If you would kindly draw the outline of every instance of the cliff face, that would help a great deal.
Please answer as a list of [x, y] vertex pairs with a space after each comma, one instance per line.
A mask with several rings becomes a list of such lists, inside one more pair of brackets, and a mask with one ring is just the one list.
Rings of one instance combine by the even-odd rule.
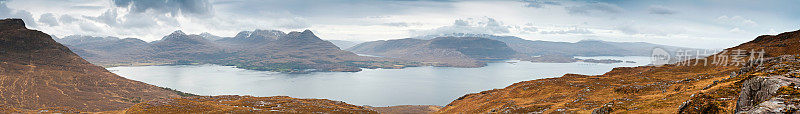
[[48, 35], [39, 31], [26, 29], [22, 20], [16, 19], [0, 20], [0, 58], [0, 106], [24, 109], [40, 109], [57, 108], [66, 110], [89, 111], [103, 111], [124, 109], [138, 102], [156, 99], [178, 97], [175, 93], [155, 86], [123, 78], [107, 71], [101, 67], [91, 64], [72, 52], [66, 47], [56, 42]]
[[416, 61], [431, 64], [438, 66], [471, 67], [478, 67], [486, 65], [479, 60], [484, 59], [509, 59], [514, 58], [517, 53], [504, 43], [499, 41], [484, 38], [472, 37], [440, 37], [431, 40], [411, 39], [412, 38], [393, 40], [368, 42], [357, 45], [347, 50], [349, 50], [358, 53], [374, 55]]
[[[506, 113], [525, 113], [530, 112], [553, 113], [669, 113], [716, 113], [757, 112], [790, 113], [798, 111], [794, 107], [800, 106], [794, 99], [800, 98], [800, 87], [796, 86], [800, 70], [800, 62], [795, 55], [800, 53], [797, 49], [800, 45], [800, 31], [795, 31], [772, 36], [761, 36], [752, 41], [727, 49], [728, 53], [719, 53], [707, 58], [691, 60], [690, 62], [701, 62], [701, 65], [679, 66], [675, 64], [671, 64], [658, 67], [650, 66], [616, 68], [609, 72], [602, 75], [592, 76], [569, 74], [561, 77], [535, 80], [520, 82], [504, 88], [491, 90], [465, 95], [455, 100], [439, 111], [441, 113], [485, 113], [489, 112]], [[758, 58], [749, 51], [762, 49], [765, 51], [763, 64], [748, 63], [757, 61], [745, 61], [746, 64], [734, 65], [730, 63], [726, 65], [711, 65], [716, 57], [732, 57], [732, 51], [739, 50], [747, 50], [742, 58], [746, 60], [751, 57]], [[720, 60], [734, 60], [731, 58], [725, 58]], [[702, 65], [705, 60], [710, 65]]]

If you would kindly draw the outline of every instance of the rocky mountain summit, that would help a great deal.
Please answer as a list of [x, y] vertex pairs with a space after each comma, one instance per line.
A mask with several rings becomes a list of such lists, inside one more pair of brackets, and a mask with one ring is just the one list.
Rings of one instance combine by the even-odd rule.
[[431, 64], [435, 66], [475, 67], [485, 66], [485, 63], [481, 60], [494, 59], [507, 59], [514, 58], [518, 54], [504, 43], [499, 41], [484, 38], [474, 37], [441, 37], [428, 40], [414, 39], [410, 38], [394, 40], [385, 40], [361, 43], [346, 50], [348, 50], [357, 53], [381, 56], [421, 62], [427, 64]]

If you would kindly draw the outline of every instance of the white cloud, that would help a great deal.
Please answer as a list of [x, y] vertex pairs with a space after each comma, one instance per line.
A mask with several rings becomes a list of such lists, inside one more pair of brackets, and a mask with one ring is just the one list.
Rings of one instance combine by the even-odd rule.
[[653, 5], [648, 8], [648, 12], [651, 14], [667, 15], [671, 15], [677, 13], [677, 11], [676, 11], [671, 8], [665, 7], [666, 6], [657, 5]]
[[545, 34], [593, 34], [593, 32], [585, 28], [580, 28], [575, 27], [565, 30], [561, 30], [547, 31], [543, 31], [540, 33]]
[[86, 22], [81, 22], [80, 24], [79, 22], [80, 28], [81, 30], [91, 32], [102, 32], [102, 28], [101, 28], [96, 25], [92, 23]]
[[736, 33], [745, 33], [746, 31], [739, 29], [741, 28], [735, 27], [737, 28], [734, 28], [730, 30], [729, 31], [729, 32]]
[[758, 24], [754, 21], [750, 19], [745, 18], [741, 16], [734, 16], [730, 17], [726, 15], [724, 15], [717, 18], [717, 21], [721, 23], [733, 25], [738, 26], [757, 26]]
[[42, 14], [39, 19], [39, 22], [52, 26], [58, 26], [59, 24], [59, 23], [55, 16], [53, 15], [55, 14], [49, 13], [45, 13], [47, 14]]
[[458, 19], [454, 21], [452, 25], [440, 27], [434, 29], [428, 30], [416, 30], [410, 31], [412, 36], [416, 36], [431, 35], [440, 34], [461, 33], [484, 34], [498, 34], [509, 33], [511, 27], [502, 23], [502, 22], [498, 21], [493, 18], [485, 17], [478, 18], [474, 18]]
[[73, 22], [78, 21], [78, 19], [68, 15], [61, 15], [59, 18], [59, 20], [61, 23], [70, 24]]
[[130, 12], [137, 13], [143, 13], [151, 11], [155, 13], [163, 13], [168, 14], [171, 16], [185, 15], [194, 16], [208, 16], [213, 15], [213, 7], [211, 3], [207, 0], [112, 0], [115, 6], [129, 9]]
[[0, 1], [0, 18], [4, 18], [2, 19], [9, 18], [19, 18], [26, 22], [26, 26], [31, 27], [37, 27], [38, 25], [34, 19], [31, 13], [25, 10], [18, 10], [10, 9], [7, 5], [6, 1]]
[[557, 1], [551, 0], [524, 0], [522, 1], [526, 3], [526, 7], [542, 8], [543, 7], [549, 5], [560, 5], [562, 4]]
[[521, 29], [524, 31], [527, 32], [538, 32], [538, 28], [534, 27], [525, 27]]
[[620, 7], [616, 5], [607, 3], [599, 2], [595, 2], [597, 3], [590, 3], [582, 5], [566, 7], [570, 14], [578, 14], [593, 15], [599, 13], [618, 13], [623, 12], [623, 8]]

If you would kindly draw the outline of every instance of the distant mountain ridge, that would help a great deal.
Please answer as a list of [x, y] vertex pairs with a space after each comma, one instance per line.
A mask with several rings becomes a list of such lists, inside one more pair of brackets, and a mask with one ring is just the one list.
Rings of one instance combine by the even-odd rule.
[[[85, 37], [66, 37], [61, 40], [73, 50], [78, 50], [78, 54], [90, 61], [108, 66], [146, 64], [186, 64], [205, 63], [236, 66], [247, 69], [286, 72], [331, 71], [359, 71], [363, 68], [399, 68], [407, 66], [415, 66], [415, 64], [402, 61], [398, 61], [390, 59], [370, 57], [362, 57], [350, 52], [344, 51], [332, 43], [320, 39], [309, 30], [285, 33], [277, 30], [257, 30], [240, 32], [234, 37], [218, 37], [208, 33], [198, 34], [187, 34], [179, 30], [168, 35], [159, 40], [148, 43], [137, 39], [124, 39]], [[108, 45], [118, 45], [110, 47], [104, 47]]]
[[565, 42], [542, 41], [538, 40], [534, 41], [532, 40], [528, 40], [513, 36], [500, 36], [485, 34], [451, 33], [453, 34], [427, 35], [425, 36], [411, 37], [417, 39], [432, 39], [438, 37], [481, 37], [501, 41], [507, 44], [517, 52], [531, 56], [548, 55], [575, 56], [651, 56], [652, 50], [654, 48], [661, 48], [671, 52], [673, 52], [679, 49], [688, 50], [700, 50], [698, 49], [663, 45], [640, 42], [615, 42], [595, 40], [583, 40], [575, 43]]
[[487, 64], [480, 62], [483, 59], [507, 59], [514, 58], [517, 53], [505, 44], [502, 42], [484, 38], [474, 37], [440, 37], [429, 40], [415, 39], [410, 38], [393, 40], [384, 40], [361, 43], [346, 50], [357, 53], [397, 58], [433, 64], [435, 66], [477, 67], [484, 66]]

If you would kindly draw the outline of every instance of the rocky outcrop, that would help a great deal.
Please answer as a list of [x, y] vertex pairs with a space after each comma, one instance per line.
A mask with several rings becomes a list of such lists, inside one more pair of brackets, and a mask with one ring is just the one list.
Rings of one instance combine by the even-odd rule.
[[800, 84], [800, 79], [784, 77], [785, 76], [772, 76], [768, 77], [754, 77], [750, 79], [743, 82], [742, 89], [739, 94], [737, 103], [736, 108], [736, 113], [785, 113], [791, 109], [796, 110], [800, 107], [797, 103], [790, 103], [789, 101], [793, 99], [788, 99], [782, 98], [778, 96], [778, 92], [779, 88], [789, 85], [793, 83]]
[[773, 97], [781, 86], [785, 86], [789, 84], [788, 82], [776, 78], [770, 77], [755, 77], [745, 81], [742, 86], [742, 90], [740, 91], [739, 96], [737, 103], [737, 112], [745, 111], [751, 109], [761, 103]]
[[0, 31], [4, 31], [18, 29], [27, 29], [23, 20], [21, 19], [2, 19], [4, 20], [0, 20]]

